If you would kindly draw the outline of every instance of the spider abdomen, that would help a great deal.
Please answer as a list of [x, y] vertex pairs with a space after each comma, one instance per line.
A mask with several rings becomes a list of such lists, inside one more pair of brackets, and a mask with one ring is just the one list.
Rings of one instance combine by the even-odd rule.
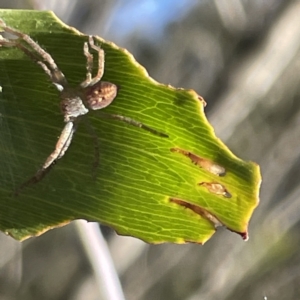
[[101, 109], [110, 105], [115, 98], [117, 94], [118, 88], [115, 84], [108, 82], [101, 81], [91, 86], [85, 88], [84, 93], [85, 91], [85, 99], [87, 106], [93, 110], [96, 110]]

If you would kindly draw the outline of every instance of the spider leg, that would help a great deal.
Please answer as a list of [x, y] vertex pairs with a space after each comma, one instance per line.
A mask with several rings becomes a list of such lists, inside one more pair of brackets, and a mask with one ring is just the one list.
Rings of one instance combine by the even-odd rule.
[[105, 118], [109, 118], [121, 121], [133, 126], [141, 128], [153, 134], [162, 137], [166, 138], [170, 137], [166, 134], [156, 130], [144, 124], [129, 117], [124, 116], [115, 114], [111, 114], [101, 113], [100, 115], [104, 117]]
[[96, 179], [96, 172], [99, 166], [100, 162], [100, 151], [99, 140], [97, 134], [87, 118], [84, 118], [84, 121], [87, 129], [89, 133], [93, 139], [94, 143], [94, 159], [92, 173], [93, 173], [92, 177]]
[[96, 75], [92, 80], [91, 85], [93, 85], [99, 81], [102, 77], [104, 73], [104, 65], [105, 61], [104, 56], [104, 50], [94, 44], [94, 40], [92, 36], [89, 36], [89, 43], [91, 48], [98, 52], [98, 70]]
[[46, 65], [46, 64], [39, 60], [37, 56], [34, 55], [31, 51], [21, 44], [17, 42], [13, 41], [10, 41], [6, 39], [0, 39], [0, 45], [6, 47], [16, 47], [18, 48], [24, 53], [32, 60], [41, 66], [45, 73], [51, 78], [52, 78], [51, 72], [47, 66]]
[[87, 76], [86, 80], [81, 83], [81, 87], [85, 88], [85, 87], [94, 85], [99, 81], [100, 81], [104, 73], [104, 50], [94, 44], [94, 40], [92, 36], [89, 36], [89, 40], [88, 42], [91, 48], [98, 52], [98, 70], [96, 76], [92, 78], [91, 75], [93, 64], [93, 56], [89, 51], [87, 43], [84, 44], [84, 54], [87, 58]]
[[73, 135], [76, 129], [76, 127], [73, 122], [67, 122], [57, 142], [55, 149], [49, 156], [46, 160], [41, 169], [38, 170], [35, 175], [25, 182], [15, 191], [14, 195], [18, 195], [22, 189], [23, 190], [26, 187], [32, 184], [34, 184], [38, 182], [43, 179], [45, 175], [49, 172], [57, 160], [58, 160], [63, 157], [65, 153], [69, 147], [72, 140]]
[[[64, 87], [66, 86], [67, 82], [63, 73], [59, 69], [52, 57], [52, 56], [43, 49], [33, 40], [32, 40], [30, 36], [8, 26], [6, 24], [1, 18], [0, 21], [0, 27], [6, 32], [17, 36], [20, 40], [13, 41], [5, 39], [0, 39], [0, 45], [7, 47], [12, 47], [16, 46], [22, 51], [31, 59], [35, 62], [39, 64], [54, 83]], [[20, 39], [27, 43], [34, 51], [40, 55], [44, 62], [40, 60], [28, 49], [21, 44]], [[58, 90], [62, 90], [61, 88], [57, 86]], [[44, 63], [45, 61], [48, 65], [48, 66]]]
[[82, 88], [89, 86], [89, 85], [92, 80], [93, 61], [93, 55], [89, 52], [88, 43], [86, 42], [85, 41], [83, 49], [84, 55], [85, 55], [87, 60], [86, 65], [87, 72], [86, 75], [86, 80], [84, 81], [80, 84]]
[[76, 128], [75, 129], [74, 123], [70, 121], [71, 122], [66, 123], [66, 124], [56, 144], [55, 150], [48, 157], [43, 165], [41, 170], [46, 169], [51, 165], [57, 161], [58, 159], [62, 158], [70, 145], [74, 133]]

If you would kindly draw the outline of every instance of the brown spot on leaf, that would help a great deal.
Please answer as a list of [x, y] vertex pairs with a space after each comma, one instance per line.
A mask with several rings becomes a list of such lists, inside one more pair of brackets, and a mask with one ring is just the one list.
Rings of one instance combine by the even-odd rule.
[[189, 158], [190, 158], [193, 163], [198, 166], [213, 174], [220, 176], [224, 176], [226, 173], [226, 172], [225, 168], [208, 159], [203, 158], [191, 152], [178, 148], [170, 148], [171, 152], [175, 152], [180, 153]]
[[[197, 205], [192, 204], [184, 200], [176, 198], [170, 197], [169, 200], [171, 202], [191, 210], [205, 219], [211, 222], [214, 226], [216, 228], [224, 225], [216, 216], [211, 213], [206, 209]], [[240, 235], [243, 239], [243, 240], [247, 241], [249, 237], [247, 232], [239, 232], [226, 227], [227, 229]]]
[[227, 198], [231, 198], [232, 196], [222, 184], [215, 182], [202, 182], [197, 185], [200, 185], [206, 187], [210, 192], [219, 195], [221, 195]]
[[198, 100], [202, 102], [203, 103], [203, 107], [206, 107], [207, 104], [203, 97], [202, 98], [199, 94], [198, 96]]
[[244, 233], [239, 233], [243, 239], [243, 240], [248, 241], [249, 237], [247, 232], [242, 232]]
[[241, 236], [244, 241], [248, 241], [249, 237], [248, 232], [240, 232], [233, 230], [229, 229], [231, 228], [226, 228], [230, 231], [236, 233]]
[[205, 209], [199, 206], [192, 204], [180, 199], [176, 198], [170, 198], [170, 202], [175, 203], [179, 205], [189, 209], [211, 222], [215, 227], [215, 228], [223, 225], [217, 218]]

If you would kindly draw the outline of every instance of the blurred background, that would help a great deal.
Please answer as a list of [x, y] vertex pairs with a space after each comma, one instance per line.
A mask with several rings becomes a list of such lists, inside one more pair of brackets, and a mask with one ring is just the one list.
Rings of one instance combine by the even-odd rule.
[[[271, 300], [300, 299], [300, 201], [300, 153], [299, 149], [300, 131], [300, 0], [208, 0], [97, 0], [58, 0], [0, 1], [0, 8], [28, 8], [40, 10], [52, 10], [66, 23], [85, 33], [98, 35], [128, 49], [148, 71], [151, 77], [163, 83], [195, 90], [207, 100], [206, 113], [217, 134], [238, 157], [260, 163], [263, 178], [260, 206], [256, 209], [249, 228], [250, 239], [246, 243], [237, 234], [221, 229], [203, 246], [191, 244], [181, 245], [148, 245], [134, 238], [117, 236], [111, 229], [102, 227], [127, 300], [170, 299], [174, 300], [221, 299]], [[100, 299], [98, 290], [90, 263], [87, 259], [75, 226], [71, 225], [53, 230], [37, 238], [30, 239], [21, 244], [0, 233], [0, 299], [60, 299], [89, 300]]]

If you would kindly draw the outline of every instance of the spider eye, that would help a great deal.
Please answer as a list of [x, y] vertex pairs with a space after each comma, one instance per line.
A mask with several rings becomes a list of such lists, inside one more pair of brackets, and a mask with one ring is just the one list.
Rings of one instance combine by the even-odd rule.
[[96, 110], [104, 108], [111, 104], [112, 102], [115, 98], [117, 94], [118, 88], [115, 84], [108, 82], [98, 82], [98, 83], [90, 87], [86, 88], [86, 101], [88, 105], [92, 110]]

